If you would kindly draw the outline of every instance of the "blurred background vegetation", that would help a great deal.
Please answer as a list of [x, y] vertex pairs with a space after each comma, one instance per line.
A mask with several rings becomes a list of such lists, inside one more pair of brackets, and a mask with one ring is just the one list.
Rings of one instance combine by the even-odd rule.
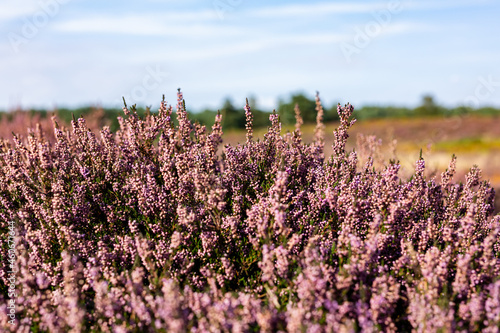
[[[421, 105], [415, 108], [377, 105], [369, 105], [358, 108], [355, 107], [354, 116], [358, 121], [374, 119], [397, 118], [444, 117], [464, 116], [469, 115], [499, 117], [500, 109], [492, 107], [472, 108], [464, 106], [449, 108], [437, 105], [432, 95], [426, 95], [422, 97]], [[73, 115], [77, 118], [81, 116], [88, 120], [110, 126], [111, 131], [115, 131], [119, 128], [117, 118], [124, 115], [122, 109], [114, 108], [105, 108], [94, 106], [86, 106], [72, 109], [60, 108], [51, 110], [41, 109], [19, 110], [8, 112], [0, 112], [0, 120], [12, 121], [16, 114], [24, 113], [27, 118], [38, 118], [43, 119], [55, 114], [57, 118], [64, 123], [69, 124]], [[226, 98], [221, 107], [217, 110], [206, 109], [199, 112], [194, 112], [187, 107], [190, 119], [208, 127], [212, 126], [218, 110], [223, 114], [223, 130], [245, 129], [245, 116], [242, 103], [237, 104], [230, 98]], [[295, 124], [295, 105], [299, 106], [305, 124], [316, 123], [315, 99], [303, 93], [294, 93], [286, 100], [279, 100], [276, 112], [280, 115], [280, 120], [284, 126]], [[253, 123], [255, 128], [264, 128], [270, 125], [269, 116], [272, 111], [259, 109], [256, 105], [256, 98], [250, 97], [249, 102], [254, 118]], [[324, 123], [338, 121], [337, 105], [323, 105], [324, 111]], [[138, 115], [144, 115], [148, 108], [137, 106]], [[153, 113], [157, 111], [149, 108], [149, 112]], [[173, 116], [175, 122], [175, 108]]]

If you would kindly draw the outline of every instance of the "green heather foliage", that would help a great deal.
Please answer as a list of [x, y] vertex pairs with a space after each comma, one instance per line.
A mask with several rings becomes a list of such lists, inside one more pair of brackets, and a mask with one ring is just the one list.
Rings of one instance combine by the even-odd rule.
[[[426, 178], [424, 159], [416, 161], [414, 174], [408, 179], [401, 178], [396, 160], [376, 169], [371, 158], [362, 166], [355, 151], [346, 152], [345, 146], [354, 109], [349, 105], [336, 107], [340, 123], [334, 134], [333, 156], [324, 159], [324, 111], [318, 95], [314, 103], [316, 126], [314, 143], [306, 144], [302, 142], [300, 106], [293, 109], [297, 124], [294, 132], [282, 135], [278, 114], [269, 114], [271, 124], [262, 141], [253, 140], [254, 115], [248, 102], [243, 112], [247, 136], [243, 144], [221, 147], [223, 114], [217, 114], [211, 131], [190, 121], [180, 90], [177, 103], [177, 125], [171, 120], [173, 108], [163, 101], [158, 113], [145, 112], [141, 117], [134, 108], [124, 108], [125, 118], [118, 117], [119, 128], [115, 133], [105, 126], [97, 137], [89, 130], [83, 117], [72, 121], [72, 130], [61, 129], [54, 120], [55, 143], [48, 142], [40, 129], [0, 144], [0, 258], [6, 266], [8, 221], [13, 221], [17, 229], [17, 310], [15, 326], [8, 323], [8, 316], [0, 316], [0, 331], [41, 332], [377, 332], [413, 331], [418, 332], [498, 332], [500, 325], [500, 216], [492, 216], [494, 192], [487, 181], [481, 181], [479, 168], [472, 167], [464, 183], [454, 183], [455, 156], [439, 181]], [[6, 314], [9, 297], [6, 270], [0, 272], [0, 309]], [[235, 111], [226, 106], [225, 116], [235, 116]]]

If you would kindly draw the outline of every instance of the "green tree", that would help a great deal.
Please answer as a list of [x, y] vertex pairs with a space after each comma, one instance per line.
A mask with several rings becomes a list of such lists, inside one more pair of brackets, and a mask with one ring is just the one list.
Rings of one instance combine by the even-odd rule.
[[278, 109], [278, 114], [280, 115], [280, 119], [283, 124], [295, 124], [295, 113], [294, 109], [296, 104], [300, 107], [301, 115], [305, 123], [312, 123], [316, 122], [316, 105], [314, 99], [310, 99], [302, 93], [298, 93], [291, 96], [290, 101], [286, 102], [282, 100], [279, 100]]
[[245, 128], [245, 115], [243, 109], [239, 110], [233, 104], [231, 98], [226, 98], [221, 111], [222, 115], [222, 126], [227, 129], [232, 128]]
[[432, 95], [428, 94], [427, 94], [422, 97], [422, 101], [420, 106], [416, 108], [415, 107], [415, 111], [416, 115], [423, 116], [430, 116], [437, 115], [441, 113], [441, 108], [436, 104]]

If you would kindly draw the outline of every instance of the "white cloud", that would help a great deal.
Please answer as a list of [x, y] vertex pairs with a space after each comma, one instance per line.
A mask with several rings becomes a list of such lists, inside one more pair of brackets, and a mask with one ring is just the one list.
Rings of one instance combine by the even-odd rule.
[[279, 17], [302, 16], [333, 14], [358, 13], [367, 12], [386, 6], [386, 3], [326, 3], [315, 3], [304, 5], [295, 4], [291, 5], [275, 6], [253, 10], [250, 14], [251, 16], [264, 17]]
[[405, 9], [412, 10], [428, 10], [445, 9], [462, 7], [473, 6], [477, 6], [490, 4], [495, 2], [492, 0], [454, 0], [434, 1], [426, 0], [422, 1], [408, 0], [404, 2]]
[[244, 55], [275, 49], [281, 49], [284, 47], [310, 45], [326, 45], [336, 43], [353, 37], [346, 34], [324, 33], [313, 33], [297, 35], [292, 34], [288, 35], [269, 35], [265, 38], [261, 37], [245, 38], [245, 41], [237, 41], [220, 44], [211, 43], [209, 39], [203, 44], [197, 44], [195, 48], [186, 48], [180, 49], [175, 52], [164, 53], [160, 51], [157, 55], [143, 54], [149, 62], [172, 61], [186, 63], [197, 60], [206, 60], [216, 58], [230, 58], [235, 56]]
[[433, 31], [434, 28], [428, 25], [420, 24], [409, 22], [401, 22], [399, 23], [392, 23], [382, 30], [381, 34], [384, 35], [392, 35], [410, 33], [414, 32]]
[[250, 16], [266, 18], [276, 18], [299, 17], [303, 18], [307, 16], [310, 17], [333, 14], [351, 14], [368, 13], [382, 9], [388, 9], [395, 4], [399, 4], [403, 10], [430, 10], [470, 6], [475, 6], [485, 4], [491, 4], [493, 0], [466, 0], [426, 1], [404, 0], [385, 0], [387, 1], [369, 2], [322, 2], [306, 4], [289, 4], [259, 8], [249, 12]]
[[33, 13], [41, 8], [31, 1], [21, 1], [23, 0], [17, 1], [8, 0], [0, 2], [0, 20], [12, 20], [20, 18], [28, 15]]
[[59, 31], [69, 33], [98, 33], [121, 34], [132, 35], [167, 36], [212, 36], [225, 35], [225, 36], [238, 34], [240, 30], [235, 27], [222, 26], [202, 24], [200, 21], [210, 19], [211, 13], [202, 12], [198, 14], [194, 13], [190, 13], [175, 15], [175, 21], [163, 16], [143, 14], [139, 14], [124, 16], [104, 16], [81, 18], [66, 20], [56, 24], [53, 28]]

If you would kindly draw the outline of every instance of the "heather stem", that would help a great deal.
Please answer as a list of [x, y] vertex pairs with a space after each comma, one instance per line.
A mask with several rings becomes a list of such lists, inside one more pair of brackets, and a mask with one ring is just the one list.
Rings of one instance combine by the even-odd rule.
[[303, 119], [301, 115], [300, 109], [298, 103], [296, 103], [294, 109], [295, 113], [295, 117], [296, 121], [295, 127], [297, 135], [297, 136], [301, 137], [302, 135], [301, 131], [301, 127], [303, 123]]

